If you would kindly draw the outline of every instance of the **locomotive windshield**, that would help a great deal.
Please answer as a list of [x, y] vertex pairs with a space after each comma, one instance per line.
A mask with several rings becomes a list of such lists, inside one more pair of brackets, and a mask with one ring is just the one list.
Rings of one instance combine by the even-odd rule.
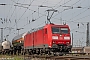
[[53, 27], [52, 29], [52, 33], [60, 33], [60, 28]]
[[52, 27], [52, 32], [53, 34], [57, 33], [58, 34], [62, 33], [63, 34], [67, 34], [68, 32], [68, 28], [62, 28]]
[[68, 28], [61, 28], [61, 33], [67, 34], [68, 32]]

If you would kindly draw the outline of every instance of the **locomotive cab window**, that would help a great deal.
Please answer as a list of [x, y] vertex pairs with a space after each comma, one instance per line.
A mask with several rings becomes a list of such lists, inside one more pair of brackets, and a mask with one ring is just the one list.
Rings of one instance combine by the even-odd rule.
[[68, 34], [68, 28], [61, 28], [61, 33], [66, 34]]
[[53, 34], [58, 33], [60, 33], [60, 28], [54, 27], [52, 27], [52, 32]]
[[55, 34], [61, 34], [59, 33], [64, 34], [68, 34], [68, 28], [64, 28], [56, 27], [52, 27], [52, 33]]

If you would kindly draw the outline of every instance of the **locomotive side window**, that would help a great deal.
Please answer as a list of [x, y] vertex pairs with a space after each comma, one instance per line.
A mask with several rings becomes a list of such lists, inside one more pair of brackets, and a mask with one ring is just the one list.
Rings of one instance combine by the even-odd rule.
[[68, 32], [68, 28], [61, 28], [61, 33], [67, 34]]
[[45, 34], [47, 34], [47, 28], [45, 28]]
[[53, 27], [52, 30], [53, 35], [55, 33], [60, 33], [60, 28]]

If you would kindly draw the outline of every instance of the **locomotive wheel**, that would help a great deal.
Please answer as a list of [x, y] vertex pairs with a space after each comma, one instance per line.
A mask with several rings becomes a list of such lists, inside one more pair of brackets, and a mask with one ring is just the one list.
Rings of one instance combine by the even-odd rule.
[[38, 54], [39, 56], [40, 52], [40, 49], [38, 49], [40, 48], [36, 49], [36, 54]]
[[59, 52], [59, 56], [63, 56], [64, 54], [65, 53]]

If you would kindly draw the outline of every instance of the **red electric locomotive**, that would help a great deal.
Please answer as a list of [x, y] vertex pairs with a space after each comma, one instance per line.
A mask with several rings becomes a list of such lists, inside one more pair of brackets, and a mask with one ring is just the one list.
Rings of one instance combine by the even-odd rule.
[[37, 28], [38, 29], [33, 29], [30, 31], [29, 32], [26, 36], [25, 34], [24, 47], [25, 51], [26, 51], [31, 54], [32, 52], [35, 53], [39, 53], [40, 54], [46, 52], [44, 53], [58, 52], [69, 52], [70, 51], [72, 47], [71, 46], [71, 42], [70, 29], [68, 25], [59, 25], [51, 24], [47, 24], [43, 27]]

